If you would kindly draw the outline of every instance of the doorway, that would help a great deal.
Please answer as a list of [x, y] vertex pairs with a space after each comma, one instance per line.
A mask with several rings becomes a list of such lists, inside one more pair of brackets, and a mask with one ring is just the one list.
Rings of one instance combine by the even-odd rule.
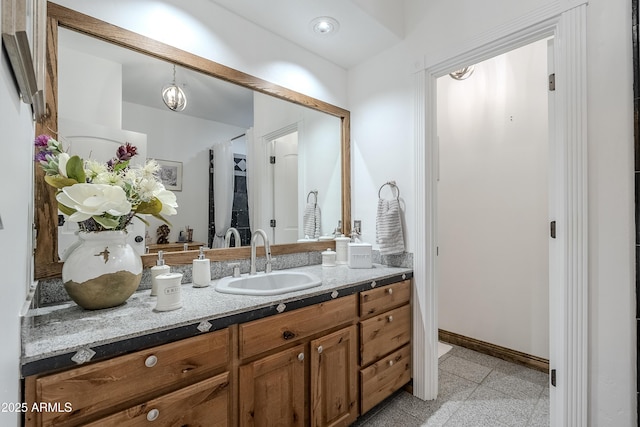
[[548, 227], [549, 209], [547, 40], [543, 39], [473, 65], [461, 79], [457, 74], [441, 76], [437, 81], [439, 169], [438, 180], [438, 247], [438, 329], [544, 359], [549, 359], [549, 247]]

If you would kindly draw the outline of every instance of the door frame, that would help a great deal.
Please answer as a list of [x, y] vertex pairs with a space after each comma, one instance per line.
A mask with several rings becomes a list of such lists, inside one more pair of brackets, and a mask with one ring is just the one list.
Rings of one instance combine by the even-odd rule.
[[551, 426], [587, 426], [588, 311], [587, 132], [586, 20], [587, 0], [561, 0], [545, 6], [480, 36], [441, 59], [435, 58], [415, 74], [415, 194], [416, 240], [414, 260], [413, 349], [413, 395], [425, 400], [436, 399], [438, 386], [437, 271], [436, 253], [437, 241], [437, 174], [438, 170], [436, 80], [454, 70], [492, 57], [547, 37], [554, 37], [555, 49], [553, 56], [556, 72], [555, 108], [550, 118], [555, 125], [550, 137], [550, 155], [555, 156], [550, 177], [555, 180], [549, 198], [556, 211], [549, 221], [555, 220], [557, 236], [550, 244], [550, 260], [555, 266], [550, 272], [550, 326], [554, 331], [550, 345], [550, 369], [556, 370], [556, 386], [550, 388]]

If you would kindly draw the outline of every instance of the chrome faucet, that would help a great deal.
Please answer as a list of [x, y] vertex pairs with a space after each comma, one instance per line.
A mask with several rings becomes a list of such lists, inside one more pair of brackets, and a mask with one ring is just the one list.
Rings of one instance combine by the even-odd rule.
[[251, 244], [251, 258], [250, 275], [256, 275], [256, 241], [259, 234], [262, 237], [265, 250], [266, 262], [265, 273], [271, 273], [271, 256], [269, 240], [265, 231], [261, 229], [257, 229], [252, 233]]
[[240, 247], [241, 245], [241, 240], [240, 235], [237, 229], [233, 227], [230, 227], [227, 231], [225, 237], [225, 248], [230, 248], [230, 242], [232, 233], [234, 236], [234, 247]]

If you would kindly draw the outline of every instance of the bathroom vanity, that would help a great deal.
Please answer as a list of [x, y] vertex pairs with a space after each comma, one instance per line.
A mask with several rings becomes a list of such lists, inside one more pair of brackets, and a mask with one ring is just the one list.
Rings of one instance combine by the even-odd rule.
[[200, 289], [183, 285], [183, 309], [164, 313], [152, 312], [154, 298], [142, 291], [121, 307], [93, 312], [83, 310], [72, 304], [34, 310], [24, 319], [22, 368], [25, 379], [25, 426], [134, 426], [146, 424], [167, 426], [186, 425], [226, 426], [263, 424], [347, 426], [378, 403], [409, 382], [411, 378], [411, 269], [375, 265], [371, 270], [353, 270], [343, 266], [328, 268], [309, 266], [296, 269], [313, 273], [322, 278], [322, 286], [275, 296], [254, 296], [221, 294], [211, 287]]

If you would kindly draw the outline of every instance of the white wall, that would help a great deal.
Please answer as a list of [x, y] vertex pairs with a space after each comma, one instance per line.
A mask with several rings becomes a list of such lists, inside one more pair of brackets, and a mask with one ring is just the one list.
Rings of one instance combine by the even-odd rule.
[[[163, 110], [125, 102], [123, 106], [123, 128], [147, 134], [147, 157], [182, 162], [182, 191], [175, 191], [178, 205], [177, 214], [166, 218], [171, 222], [169, 240], [173, 242], [177, 241], [180, 230], [184, 230], [187, 225], [194, 229], [193, 240], [208, 244], [209, 190], [209, 150], [215, 142], [226, 141], [245, 132], [245, 129], [234, 126], [175, 113], [167, 109]], [[155, 244], [157, 236], [155, 231], [163, 223], [150, 216], [148, 232]]]
[[[0, 269], [2, 276], [0, 283], [0, 322], [2, 330], [2, 345], [0, 349], [0, 403], [21, 402], [19, 364], [21, 350], [19, 313], [26, 296], [27, 285], [32, 281], [32, 270], [30, 241], [32, 216], [32, 161], [34, 130], [30, 106], [20, 101], [7, 56], [3, 52], [0, 56], [0, 126], [5, 154], [2, 161], [3, 183], [0, 187], [0, 216], [4, 225], [0, 232]], [[0, 412], [0, 425], [10, 427], [20, 425], [21, 413]]]
[[535, 43], [477, 64], [474, 73], [467, 80], [457, 81], [447, 76], [438, 79], [438, 127], [440, 163], [438, 189], [438, 327], [445, 330], [544, 358], [549, 358], [548, 180], [547, 57], [547, 41], [542, 40]]
[[[631, 426], [636, 424], [636, 350], [634, 296], [633, 140], [631, 13], [629, 0], [591, 0], [588, 7], [587, 50], [589, 205], [589, 381], [589, 423], [593, 426]], [[415, 229], [412, 200], [414, 188], [412, 115], [413, 111], [412, 72], [424, 66], [424, 58], [435, 64], [457, 53], [463, 43], [484, 34], [493, 27], [504, 25], [537, 8], [553, 3], [568, 3], [564, 0], [483, 1], [463, 0], [455, 3], [445, 0], [424, 1], [408, 0], [406, 13], [407, 37], [404, 42], [349, 71], [349, 95], [354, 146], [354, 196], [353, 217], [372, 221], [378, 186], [390, 177], [397, 180], [405, 197], [408, 247], [412, 251], [411, 231]]]

